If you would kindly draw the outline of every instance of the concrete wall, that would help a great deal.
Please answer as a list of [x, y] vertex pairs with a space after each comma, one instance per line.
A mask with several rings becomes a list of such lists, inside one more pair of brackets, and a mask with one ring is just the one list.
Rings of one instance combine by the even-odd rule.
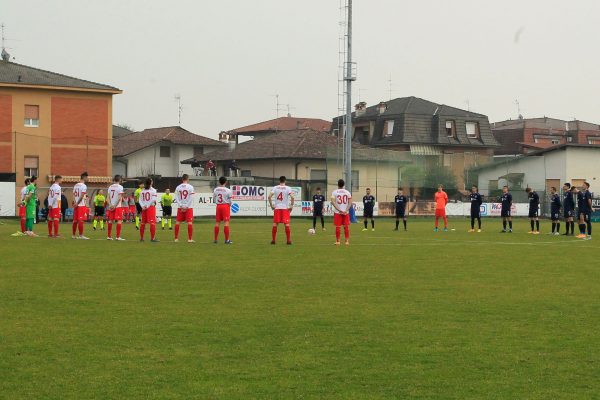
[[[174, 145], [166, 144], [157, 144], [139, 151], [122, 158], [127, 159], [127, 169], [126, 176], [133, 177], [146, 176], [150, 174], [161, 175], [167, 177], [173, 177], [180, 176], [184, 173], [193, 174], [193, 170], [190, 165], [180, 163], [182, 161], [193, 157], [193, 146]], [[160, 146], [169, 146], [171, 149], [170, 157], [160, 157]], [[122, 166], [118, 166], [119, 163], [113, 161], [113, 166], [118, 167], [124, 173]]]

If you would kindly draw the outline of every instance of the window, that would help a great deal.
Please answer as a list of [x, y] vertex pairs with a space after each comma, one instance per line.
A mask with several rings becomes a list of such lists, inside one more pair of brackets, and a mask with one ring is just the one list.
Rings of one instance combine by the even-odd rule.
[[571, 136], [567, 136], [567, 142], [570, 143], [573, 141], [573, 137]]
[[168, 146], [160, 146], [160, 157], [166, 158], [170, 158], [171, 156], [171, 148]]
[[24, 116], [24, 123], [25, 127], [39, 127], [39, 106], [37, 105], [25, 105]]
[[450, 121], [446, 121], [445, 126], [446, 132], [448, 137], [455, 137], [456, 135], [456, 126], [455, 121], [454, 121], [448, 120]]
[[26, 177], [39, 176], [39, 158], [37, 157], [29, 156], [25, 156], [24, 161], [24, 176]]
[[327, 170], [325, 170], [311, 169], [310, 174], [310, 179], [313, 181], [326, 181], [327, 179]]
[[588, 144], [591, 145], [600, 145], [600, 137], [588, 137]]
[[392, 136], [394, 128], [394, 120], [389, 120], [384, 122], [384, 136], [388, 137], [391, 136]]
[[195, 146], [193, 150], [193, 154], [194, 158], [199, 158], [203, 155], [204, 151], [203, 147], [201, 146]]
[[251, 170], [241, 170], [241, 177], [249, 177], [253, 176], [251, 174]]
[[552, 139], [551, 142], [554, 146], [555, 145], [560, 144], [560, 140], [556, 139]]
[[443, 166], [448, 168], [452, 167], [452, 162], [453, 154], [451, 153], [444, 153], [443, 156]]
[[351, 190], [352, 192], [359, 189], [360, 185], [359, 178], [359, 171], [354, 170], [351, 174], [352, 176], [352, 186]]
[[479, 124], [476, 122], [466, 122], [466, 132], [468, 137], [471, 138], [479, 138]]

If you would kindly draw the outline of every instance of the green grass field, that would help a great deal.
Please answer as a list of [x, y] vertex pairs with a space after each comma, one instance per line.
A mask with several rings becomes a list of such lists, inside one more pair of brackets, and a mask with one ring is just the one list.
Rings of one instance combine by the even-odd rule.
[[[233, 220], [232, 246], [212, 245], [212, 224], [207, 219], [196, 224], [195, 244], [172, 243], [170, 231], [159, 231], [160, 244], [139, 243], [134, 228], [126, 226], [123, 243], [101, 241], [105, 235], [85, 227], [92, 240], [9, 237], [17, 228], [17, 221], [7, 220], [0, 228], [0, 398], [5, 399], [438, 399], [591, 399], [600, 397], [600, 264], [600, 243], [545, 235], [527, 236], [528, 222], [517, 221], [513, 235], [499, 233], [499, 220], [484, 220], [484, 233], [467, 234], [467, 220], [450, 220], [456, 231], [433, 233], [431, 220], [409, 221], [409, 232], [393, 232], [392, 220], [379, 219], [376, 232], [361, 232], [362, 225], [352, 225], [352, 246], [333, 247], [333, 228], [308, 236], [309, 220], [292, 220], [294, 246], [270, 246], [270, 223], [266, 220]], [[46, 224], [36, 225], [38, 233], [46, 233]], [[69, 234], [70, 225], [61, 226], [62, 234]], [[546, 233], [550, 222], [543, 221]]]

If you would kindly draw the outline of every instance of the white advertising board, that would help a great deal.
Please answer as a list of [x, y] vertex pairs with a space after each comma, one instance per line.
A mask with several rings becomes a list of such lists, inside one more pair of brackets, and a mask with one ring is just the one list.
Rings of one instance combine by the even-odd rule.
[[15, 194], [15, 182], [0, 182], [0, 216], [7, 217], [13, 217], [16, 215]]

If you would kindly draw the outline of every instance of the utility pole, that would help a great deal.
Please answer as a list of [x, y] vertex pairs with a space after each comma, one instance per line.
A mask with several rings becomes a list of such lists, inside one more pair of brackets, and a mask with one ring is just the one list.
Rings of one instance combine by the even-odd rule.
[[176, 94], [174, 98], [178, 103], [178, 125], [181, 126], [181, 116], [183, 108], [181, 102], [181, 96], [180, 94]]
[[347, 9], [347, 49], [346, 72], [345, 81], [346, 79], [346, 113], [345, 136], [344, 147], [345, 159], [344, 168], [346, 187], [351, 191], [353, 186], [352, 185], [352, 135], [353, 131], [352, 124], [352, 81], [357, 79], [353, 77], [352, 64], [352, 0], [348, 0]]

